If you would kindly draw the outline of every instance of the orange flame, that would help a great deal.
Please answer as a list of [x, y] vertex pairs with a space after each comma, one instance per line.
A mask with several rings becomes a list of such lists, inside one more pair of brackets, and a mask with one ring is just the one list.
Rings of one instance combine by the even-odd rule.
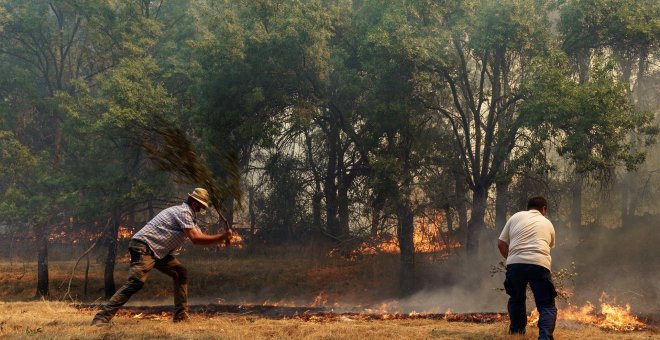
[[242, 249], [244, 244], [244, 240], [242, 236], [238, 233], [237, 232], [233, 232], [232, 235], [230, 242], [231, 246], [237, 248]]
[[611, 305], [601, 301], [608, 296], [603, 292], [600, 299], [601, 305], [601, 312], [604, 316], [604, 320], [602, 320], [600, 327], [610, 329], [624, 331], [631, 331], [642, 328], [646, 326], [634, 316], [630, 314], [631, 309], [630, 305], [626, 304], [625, 307]]
[[[462, 247], [460, 243], [454, 240], [447, 240], [441, 233], [441, 229], [445, 218], [441, 212], [434, 215], [416, 217], [413, 232], [413, 245], [416, 253], [439, 253], [444, 252], [443, 257], [449, 256], [450, 250]], [[371, 242], [363, 242], [357, 248], [344, 255], [340, 249], [332, 249], [326, 256], [333, 257], [340, 256], [352, 260], [365, 255], [374, 255], [378, 253], [386, 253], [393, 254], [400, 253], [400, 249], [398, 239], [394, 236], [385, 236], [375, 243]]]
[[[101, 237], [101, 232], [91, 232], [83, 229], [75, 232], [65, 231], [67, 230], [61, 230], [52, 232], [49, 236], [49, 241], [55, 243], [67, 243], [78, 244], [87, 241], [91, 242]], [[120, 225], [118, 230], [117, 237], [118, 240], [123, 240], [131, 238], [133, 234], [133, 228], [128, 226]]]
[[[413, 244], [416, 253], [435, 253], [460, 248], [462, 244], [453, 240], [446, 240], [441, 233], [441, 229], [445, 221], [445, 217], [443, 213], [436, 213], [430, 216], [419, 216], [415, 218], [413, 234]], [[393, 236], [392, 238], [384, 240], [375, 247], [382, 252], [389, 253], [400, 253], [400, 248], [398, 242]]]
[[327, 295], [323, 292], [316, 296], [311, 306], [312, 307], [322, 307], [326, 305], [328, 301], [328, 299]]
[[118, 231], [118, 239], [121, 240], [127, 239], [132, 237], [133, 233], [132, 228], [126, 226], [120, 225]]
[[[604, 291], [599, 299], [600, 305], [600, 313], [595, 313], [595, 306], [590, 302], [581, 307], [570, 305], [567, 308], [558, 310], [558, 319], [574, 321], [581, 323], [594, 325], [603, 329], [618, 331], [631, 331], [643, 329], [646, 325], [631, 314], [631, 307], [627, 303], [624, 307], [611, 304], [604, 302], [609, 297]], [[531, 324], [538, 324], [539, 314], [535, 308], [530, 315], [528, 322]]]

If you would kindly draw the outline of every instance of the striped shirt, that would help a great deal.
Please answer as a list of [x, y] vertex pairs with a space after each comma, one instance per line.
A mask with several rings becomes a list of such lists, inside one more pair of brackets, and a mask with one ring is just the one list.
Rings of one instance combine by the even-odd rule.
[[177, 206], [173, 206], [162, 211], [151, 220], [141, 229], [133, 235], [132, 239], [138, 240], [147, 244], [153, 252], [157, 259], [161, 259], [170, 254], [175, 254], [182, 246], [187, 237], [184, 231], [186, 229], [198, 228], [196, 224], [195, 213], [186, 202]]

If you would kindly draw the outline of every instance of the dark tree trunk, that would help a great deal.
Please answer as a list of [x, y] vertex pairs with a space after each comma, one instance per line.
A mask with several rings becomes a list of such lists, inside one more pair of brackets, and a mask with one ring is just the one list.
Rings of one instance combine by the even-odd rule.
[[378, 235], [380, 229], [382, 216], [385, 205], [385, 199], [381, 196], [377, 195], [373, 198], [371, 206], [371, 213], [370, 234], [372, 239], [375, 239]]
[[312, 205], [313, 223], [315, 227], [321, 227], [322, 225], [321, 211], [322, 207], [322, 202], [323, 194], [320, 192], [315, 192], [312, 198]]
[[292, 192], [288, 192], [285, 196], [285, 202], [287, 203], [284, 205], [288, 208], [284, 215], [284, 221], [287, 234], [286, 235], [286, 240], [289, 241], [294, 240], [296, 234], [294, 228], [295, 228], [296, 204], [296, 195]]
[[306, 153], [308, 162], [308, 166], [312, 171], [314, 179], [314, 183], [315, 187], [314, 193], [312, 197], [312, 206], [313, 226], [317, 228], [322, 228], [322, 201], [323, 197], [322, 184], [322, 179], [317, 167], [316, 163], [314, 160], [314, 155], [312, 143], [312, 139], [308, 131], [305, 131], [305, 137]]
[[337, 125], [336, 118], [332, 112], [331, 114], [327, 132], [327, 140], [328, 160], [325, 178], [324, 179], [324, 190], [326, 205], [326, 221], [327, 225], [326, 230], [328, 234], [338, 239], [340, 235], [340, 228], [338, 216], [338, 199], [337, 195], [338, 184], [336, 180], [340, 161], [339, 157], [340, 142], [339, 129]]
[[334, 173], [331, 175], [328, 170], [328, 175], [326, 176], [324, 188], [326, 205], [326, 230], [328, 234], [334, 237], [339, 237], [339, 224], [337, 216], [338, 205], [338, 201]]
[[248, 191], [248, 212], [250, 220], [249, 222], [250, 224], [250, 234], [251, 236], [255, 234], [256, 218], [256, 211], [254, 205], [255, 205], [254, 201], [255, 189], [251, 186]]
[[496, 225], [496, 229], [499, 233], [504, 227], [506, 223], [507, 219], [507, 209], [509, 202], [509, 194], [508, 190], [509, 184], [508, 182], [500, 182], [496, 184], [496, 201], [495, 206], [496, 212], [495, 221]]
[[[233, 222], [234, 208], [234, 199], [230, 197], [221, 203], [221, 211], [223, 215], [226, 219], [229, 227], [233, 226], [234, 220]], [[220, 221], [217, 225], [213, 224], [210, 229], [210, 233], [215, 234], [220, 233], [224, 233], [226, 226], [224, 225], [224, 221]]]
[[13, 266], [13, 253], [14, 243], [16, 231], [14, 231], [11, 233], [10, 244], [9, 243], [8, 257], [10, 262], [10, 266]]
[[90, 265], [89, 255], [86, 255], [86, 264], [84, 278], [83, 290], [83, 294], [84, 298], [87, 298], [88, 294], [89, 271]]
[[49, 281], [48, 258], [48, 239], [49, 235], [47, 226], [42, 228], [41, 227], [37, 236], [39, 241], [38, 252], [37, 284], [37, 287], [35, 297], [40, 298], [49, 296]]
[[325, 195], [326, 201], [326, 230], [328, 234], [334, 237], [339, 238], [339, 225], [337, 215], [337, 202], [336, 191], [331, 189], [329, 190], [325, 189], [326, 193]]
[[[447, 231], [448, 235], [453, 235], [454, 231], [453, 226], [453, 214], [451, 208], [448, 207], [444, 209], [445, 213], [445, 217], [447, 225], [448, 233]], [[440, 232], [442, 231], [440, 227]]]
[[414, 224], [413, 220], [414, 216], [409, 202], [399, 202], [397, 206], [398, 228], [397, 233], [400, 251], [400, 292], [402, 296], [408, 295], [414, 291], [415, 287], [415, 270], [414, 247], [413, 239], [414, 229]]
[[348, 190], [350, 186], [352, 181], [343, 176], [338, 189], [338, 210], [339, 232], [339, 238], [345, 238], [349, 236], [349, 205]]
[[465, 180], [460, 176], [456, 177], [455, 187], [456, 203], [455, 201], [458, 220], [458, 224], [459, 234], [462, 236], [458, 238], [463, 245], [466, 245], [468, 224], [466, 194], [467, 190]]
[[110, 298], [115, 293], [116, 289], [114, 278], [114, 273], [117, 251], [117, 241], [119, 226], [120, 225], [119, 214], [115, 211], [113, 218], [113, 227], [108, 229], [107, 235], [107, 255], [105, 263], [104, 276], [104, 293], [106, 298]]
[[468, 228], [466, 246], [467, 257], [470, 264], [475, 264], [478, 262], [479, 240], [481, 234], [485, 229], [485, 213], [487, 201], [487, 187], [479, 186], [474, 189], [471, 215], [468, 224]]
[[380, 223], [380, 210], [374, 207], [372, 207], [371, 213], [370, 234], [371, 238], [374, 239], [378, 236], [378, 234]]

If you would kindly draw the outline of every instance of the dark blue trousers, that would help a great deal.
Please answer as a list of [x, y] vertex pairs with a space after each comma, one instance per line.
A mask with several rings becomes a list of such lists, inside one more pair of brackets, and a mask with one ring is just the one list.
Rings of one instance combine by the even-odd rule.
[[509, 331], [511, 334], [524, 333], [527, 322], [526, 305], [526, 289], [528, 282], [531, 287], [539, 314], [539, 339], [552, 339], [556, 321], [557, 311], [554, 300], [557, 295], [556, 291], [551, 279], [551, 272], [546, 268], [538, 265], [528, 264], [511, 264], [507, 266], [506, 277], [504, 284], [505, 290], [510, 297], [508, 303], [508, 311], [510, 319], [510, 324]]

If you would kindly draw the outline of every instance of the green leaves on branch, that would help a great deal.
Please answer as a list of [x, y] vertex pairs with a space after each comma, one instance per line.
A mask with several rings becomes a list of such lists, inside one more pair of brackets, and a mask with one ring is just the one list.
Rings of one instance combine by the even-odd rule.
[[161, 170], [176, 174], [183, 182], [193, 184], [201, 184], [209, 191], [211, 203], [222, 217], [220, 210], [224, 201], [228, 199], [233, 199], [240, 203], [243, 195], [240, 185], [241, 174], [236, 156], [228, 153], [224, 153], [220, 163], [227, 176], [221, 180], [217, 179], [215, 175], [203, 160], [196, 154], [192, 145], [181, 130], [167, 125], [162, 122], [158, 125], [145, 127], [144, 142], [144, 148], [148, 152], [150, 159], [156, 163]]
[[535, 65], [533, 75], [528, 81], [524, 90], [527, 98], [522, 108], [527, 128], [534, 130], [538, 134], [545, 136], [556, 146], [559, 154], [569, 159], [578, 173], [591, 175], [599, 181], [610, 182], [616, 169], [622, 166], [629, 170], [634, 170], [644, 161], [645, 152], [642, 147], [651, 144], [658, 131], [653, 125], [653, 115], [636, 109], [627, 99], [625, 85], [617, 81], [614, 72], [614, 63], [602, 60], [596, 62], [590, 73], [590, 80], [581, 84], [567, 73], [567, 58], [559, 54]]

